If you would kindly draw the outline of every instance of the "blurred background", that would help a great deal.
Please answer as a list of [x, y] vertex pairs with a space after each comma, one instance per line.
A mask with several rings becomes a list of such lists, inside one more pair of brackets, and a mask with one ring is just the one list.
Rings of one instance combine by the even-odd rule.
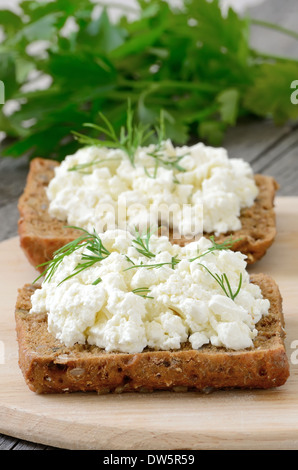
[[[154, 125], [162, 108], [165, 114], [167, 135], [177, 145], [203, 141], [210, 145], [226, 147], [233, 158], [242, 158], [251, 164], [255, 172], [273, 175], [280, 185], [278, 196], [298, 196], [298, 135], [297, 130], [298, 108], [298, 51], [298, 15], [297, 0], [176, 0], [171, 1], [117, 0], [113, 1], [63, 0], [37, 1], [0, 0], [0, 79], [5, 85], [4, 103], [0, 107], [0, 241], [16, 236], [18, 216], [17, 201], [24, 188], [30, 161], [35, 156], [60, 160], [78, 148], [78, 143], [73, 137], [72, 131], [83, 132], [84, 122], [98, 123], [98, 112], [103, 112], [118, 130], [126, 118], [127, 100], [130, 99], [137, 120]], [[45, 447], [0, 435], [0, 449], [41, 449]]]

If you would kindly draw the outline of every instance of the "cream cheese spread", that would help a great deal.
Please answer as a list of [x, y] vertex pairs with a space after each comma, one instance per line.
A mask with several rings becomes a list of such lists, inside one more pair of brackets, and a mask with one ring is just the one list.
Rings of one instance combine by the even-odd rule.
[[[168, 139], [157, 152], [156, 144], [138, 148], [135, 155], [133, 166], [123, 150], [91, 146], [80, 149], [73, 155], [67, 156], [55, 170], [55, 174], [47, 189], [47, 194], [49, 201], [49, 214], [71, 225], [91, 230], [95, 228], [98, 232], [119, 228], [132, 231], [137, 226], [141, 230], [147, 226], [152, 227], [162, 225], [174, 231], [178, 239], [182, 236], [191, 238], [203, 232], [219, 234], [241, 229], [240, 212], [242, 208], [249, 207], [253, 204], [258, 192], [250, 165], [241, 159], [230, 159], [225, 149], [206, 146], [201, 143], [191, 146], [174, 147]], [[157, 160], [153, 155], [159, 155], [165, 164], [157, 164]], [[178, 162], [177, 166], [169, 163]]]
[[[167, 237], [151, 235], [148, 248], [154, 256], [149, 258], [139, 252], [133, 242], [134, 236], [128, 232], [117, 229], [107, 231], [99, 236], [110, 255], [66, 280], [72, 274], [88, 248], [80, 247], [70, 255], [64, 257], [51, 279], [45, 280], [32, 296], [32, 312], [48, 314], [48, 330], [67, 347], [77, 343], [95, 345], [109, 352], [139, 353], [148, 347], [158, 350], [180, 349], [182, 343], [188, 341], [195, 350], [208, 343], [236, 350], [251, 347], [257, 334], [255, 326], [263, 315], [267, 315], [270, 304], [268, 300], [263, 298], [259, 287], [250, 282], [244, 254], [227, 249], [210, 251], [213, 242], [203, 237], [183, 247], [170, 243]], [[241, 288], [234, 299], [227, 295], [215, 279], [215, 274], [219, 276], [226, 275], [232, 292], [236, 292], [242, 275]], [[94, 285], [95, 278], [102, 280]]]

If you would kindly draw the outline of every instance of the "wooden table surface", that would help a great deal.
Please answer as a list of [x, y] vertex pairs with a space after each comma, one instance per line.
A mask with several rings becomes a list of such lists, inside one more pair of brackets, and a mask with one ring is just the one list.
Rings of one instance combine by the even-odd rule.
[[[262, 173], [274, 176], [280, 185], [278, 196], [298, 196], [298, 126], [289, 124], [282, 127], [275, 127], [271, 121], [248, 121], [238, 125], [229, 132], [223, 145], [228, 149], [230, 157], [237, 157], [242, 158], [250, 163], [255, 173]], [[19, 159], [0, 159], [0, 242], [17, 235], [17, 222], [18, 218], [17, 201], [23, 190], [28, 170], [28, 161], [25, 156]], [[297, 6], [297, 0], [267, 0], [267, 1], [251, 9], [251, 15], [256, 18], [279, 23], [280, 25], [296, 30], [298, 17]], [[272, 51], [297, 57], [297, 41], [277, 33], [273, 33], [259, 28], [254, 28], [252, 38], [252, 43], [266, 52]], [[51, 450], [52, 448], [42, 445], [16, 439], [9, 436], [0, 435], [0, 450]], [[293, 80], [298, 78], [293, 76]]]

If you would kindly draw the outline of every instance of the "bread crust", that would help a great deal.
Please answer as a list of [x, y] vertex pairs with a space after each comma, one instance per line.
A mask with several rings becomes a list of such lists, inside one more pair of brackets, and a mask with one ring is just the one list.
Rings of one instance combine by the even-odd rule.
[[277, 285], [271, 277], [263, 274], [251, 275], [251, 281], [259, 285], [265, 298], [269, 298], [270, 306], [269, 315], [261, 319], [256, 326], [258, 333], [253, 347], [238, 351], [206, 345], [198, 350], [193, 350], [188, 343], [183, 344], [180, 350], [158, 351], [147, 349], [140, 353], [109, 353], [95, 346], [77, 344], [72, 347], [67, 347], [53, 337], [47, 330], [47, 314], [28, 314], [31, 307], [31, 295], [38, 287], [28, 284], [19, 290], [15, 311], [16, 329], [19, 352], [19, 365], [29, 389], [39, 394], [82, 392], [94, 391], [98, 393], [151, 392], [157, 390], [185, 391], [189, 390], [204, 391], [235, 388], [245, 389], [260, 388], [265, 389], [284, 385], [289, 375], [289, 365], [284, 343], [285, 336], [281, 294]]
[[[45, 189], [54, 175], [55, 167], [60, 164], [56, 161], [38, 158], [31, 161], [26, 184], [24, 191], [19, 200], [18, 207], [20, 215], [18, 226], [20, 244], [29, 262], [35, 267], [51, 259], [54, 252], [62, 246], [78, 237], [81, 232], [66, 227], [64, 222], [50, 216], [48, 212], [49, 202], [46, 195]], [[246, 255], [248, 264], [252, 264], [262, 258], [274, 241], [276, 234], [274, 203], [275, 193], [279, 186], [273, 177], [261, 175], [255, 175], [255, 180], [259, 190], [259, 194], [254, 203], [250, 208], [243, 209], [240, 216], [242, 229], [217, 236], [213, 234], [203, 234], [207, 237], [213, 235], [216, 241], [221, 242], [232, 237], [235, 242], [232, 248], [235, 251], [240, 251]], [[183, 245], [192, 240], [180, 239], [173, 242]]]

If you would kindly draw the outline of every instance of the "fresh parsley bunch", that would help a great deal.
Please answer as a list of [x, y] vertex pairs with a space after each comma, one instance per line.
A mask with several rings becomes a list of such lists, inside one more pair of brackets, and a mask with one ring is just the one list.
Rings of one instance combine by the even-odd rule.
[[[104, 114], [118, 132], [126, 121], [127, 99], [131, 102], [137, 121], [148, 126], [154, 125], [163, 109], [166, 135], [178, 145], [202, 138], [214, 146], [220, 144], [228, 127], [236, 124], [239, 118], [246, 116], [272, 117], [277, 124], [298, 118], [298, 107], [290, 103], [290, 83], [298, 77], [298, 61], [281, 57], [265, 55], [250, 48], [250, 28], [252, 21], [246, 17], [239, 17], [231, 8], [224, 17], [217, 0], [185, 0], [182, 9], [172, 9], [166, 1], [154, 0], [150, 1], [138, 0], [138, 11], [132, 20], [127, 18], [123, 1], [123, 13], [117, 21], [111, 21], [108, 8], [100, 8], [89, 0], [60, 0], [48, 1], [26, 0], [20, 3], [21, 14], [0, 9], [0, 23], [5, 37], [0, 44], [0, 78], [5, 84], [5, 100], [17, 100], [18, 109], [10, 115], [4, 112], [6, 106], [0, 106], [0, 131], [4, 132], [9, 142], [2, 155], [18, 157], [27, 152], [31, 155], [62, 160], [66, 154], [73, 153], [80, 145], [72, 132], [81, 132], [84, 123], [89, 122], [100, 125], [100, 113]], [[32, 77], [39, 78], [45, 76], [49, 81], [49, 87], [32, 91], [30, 87]], [[42, 40], [42, 52], [34, 52], [34, 46]], [[283, 29], [283, 33], [290, 34], [297, 39], [298, 34]], [[64, 33], [71, 22], [73, 26], [69, 34]], [[276, 27], [265, 22], [264, 26]], [[96, 126], [93, 130], [96, 137]]]

